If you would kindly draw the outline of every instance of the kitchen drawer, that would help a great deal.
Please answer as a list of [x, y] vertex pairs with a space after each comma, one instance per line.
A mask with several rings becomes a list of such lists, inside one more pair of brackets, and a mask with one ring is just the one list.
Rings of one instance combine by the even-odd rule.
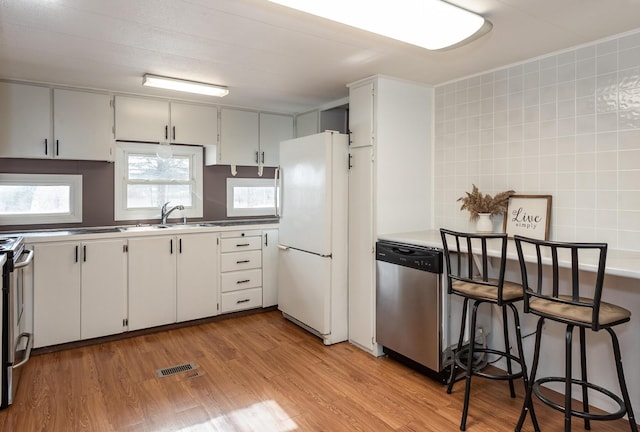
[[221, 278], [221, 292], [228, 292], [252, 288], [261, 287], [262, 283], [262, 269], [255, 269], [242, 271], [222, 273]]
[[254, 236], [250, 237], [243, 237], [225, 238], [221, 239], [221, 253], [233, 252], [237, 252], [247, 250], [257, 250], [261, 249], [261, 241], [262, 237], [257, 237]]
[[221, 312], [224, 313], [254, 308], [261, 307], [262, 303], [262, 288], [253, 288], [244, 290], [230, 292], [221, 294]]
[[220, 255], [221, 257], [221, 272], [236, 271], [257, 268], [261, 268], [261, 250], [254, 250], [256, 251], [236, 252], [224, 253]]
[[221, 238], [226, 239], [224, 238], [243, 237], [261, 237], [262, 233], [261, 234], [261, 230], [248, 230], [244, 231], [233, 231], [223, 232], [220, 234]]

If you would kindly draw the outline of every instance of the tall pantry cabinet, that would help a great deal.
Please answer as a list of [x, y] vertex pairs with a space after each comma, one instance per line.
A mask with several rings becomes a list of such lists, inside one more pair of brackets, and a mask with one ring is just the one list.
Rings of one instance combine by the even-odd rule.
[[375, 337], [375, 284], [376, 278], [375, 243], [379, 235], [384, 234], [432, 229], [433, 157], [433, 87], [382, 76], [375, 76], [349, 84], [350, 177], [349, 188], [349, 341], [376, 355], [381, 354], [381, 347], [377, 345]]

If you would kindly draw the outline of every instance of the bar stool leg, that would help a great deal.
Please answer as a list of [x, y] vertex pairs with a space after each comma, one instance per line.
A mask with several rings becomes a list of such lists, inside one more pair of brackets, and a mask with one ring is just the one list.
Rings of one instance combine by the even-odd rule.
[[614, 331], [610, 328], [604, 329], [610, 334], [612, 341], [619, 384], [622, 393], [624, 404], [625, 404], [630, 425], [631, 432], [638, 432], [637, 424], [633, 412], [624, 376], [619, 344], [618, 339]]
[[469, 346], [466, 371], [466, 380], [463, 411], [461, 422], [460, 430], [464, 431], [466, 428], [466, 422], [467, 418], [471, 386], [471, 379], [473, 372], [473, 360], [476, 334], [475, 331], [477, 316], [477, 312], [480, 302], [478, 301], [474, 301], [471, 317], [471, 324]]
[[[585, 413], [589, 413], [588, 390], [587, 383], [588, 381], [587, 376], [586, 353], [586, 345], [585, 328], [580, 326], [580, 344], [581, 366], [582, 391], [583, 409]], [[590, 430], [590, 419], [586, 418], [584, 420], [584, 427], [586, 430]]]
[[[462, 313], [460, 332], [457, 347], [456, 353], [459, 352], [462, 348], [464, 340], [464, 332], [466, 323], [466, 319], [469, 299], [468, 298], [464, 298]], [[448, 384], [447, 390], [447, 394], [451, 394], [453, 386], [455, 382], [455, 372], [457, 368], [457, 364], [455, 360], [455, 353], [454, 358], [451, 367], [451, 371]]]
[[565, 333], [566, 341], [565, 366], [565, 393], [564, 418], [565, 432], [571, 432], [571, 423], [572, 399], [571, 395], [572, 383], [572, 345], [573, 325], [569, 324], [566, 328], [566, 335]]
[[[503, 330], [505, 345], [505, 352], [510, 354], [510, 344], [508, 326], [508, 320], [506, 308], [506, 305], [501, 306], [503, 318]], [[509, 384], [510, 394], [511, 398], [515, 398], [515, 391], [514, 386], [513, 379], [509, 379]], [[512, 369], [511, 358], [507, 356], [506, 358], [507, 362], [507, 371], [510, 376], [512, 373]]]
[[[511, 308], [514, 319], [514, 324], [516, 332], [516, 343], [518, 352], [518, 356], [520, 360], [520, 364], [522, 372], [525, 393], [525, 395], [527, 391], [529, 386], [529, 382], [523, 348], [522, 343], [521, 329], [518, 311], [513, 304], [507, 305]], [[533, 406], [533, 403], [530, 403], [528, 408], [531, 412], [531, 416], [535, 431], [539, 431], [539, 425], [538, 425]]]
[[527, 412], [530, 412], [535, 432], [540, 432], [533, 407], [532, 393], [538, 366], [542, 334], [542, 329], [545, 318], [540, 316], [536, 329], [536, 335], [533, 360], [531, 372], [527, 385], [525, 398], [518, 422], [515, 428], [515, 432], [520, 432], [526, 418]]

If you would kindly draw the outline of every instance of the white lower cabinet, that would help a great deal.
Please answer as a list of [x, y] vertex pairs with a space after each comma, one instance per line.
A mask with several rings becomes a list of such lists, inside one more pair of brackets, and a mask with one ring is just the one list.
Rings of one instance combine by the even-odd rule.
[[219, 290], [217, 258], [218, 254], [218, 241], [219, 235], [215, 233], [193, 234], [178, 236], [177, 273], [177, 322], [185, 321], [218, 315], [219, 309], [218, 294]]
[[129, 256], [128, 291], [128, 330], [137, 330], [176, 322], [176, 238], [172, 236], [162, 236], [160, 237], [149, 237], [133, 238], [128, 241]]
[[220, 260], [221, 300], [221, 312], [225, 313], [254, 308], [262, 306], [262, 232], [257, 230], [228, 232], [221, 234]]
[[33, 265], [34, 297], [34, 348], [64, 343], [80, 339], [80, 280], [79, 243], [74, 242], [40, 244], [34, 245], [35, 260]]
[[120, 333], [124, 331], [124, 321], [127, 315], [127, 257], [125, 251], [126, 239], [116, 239], [112, 240], [100, 240], [82, 243], [81, 287], [80, 322], [81, 339], [87, 339]]
[[34, 347], [41, 347], [123, 332], [123, 319], [126, 315], [126, 258], [124, 252], [125, 239], [98, 241], [47, 243], [33, 245], [37, 257], [34, 261]]
[[129, 316], [128, 320], [129, 330], [135, 330], [218, 315], [218, 298], [219, 287], [217, 261], [218, 233], [202, 233], [170, 236], [135, 238], [129, 240], [129, 291], [128, 304]]
[[277, 305], [278, 295], [278, 249], [279, 233], [278, 229], [262, 230], [262, 307], [268, 307]]
[[36, 256], [33, 269], [34, 308], [34, 347], [41, 347], [59, 344], [209, 317], [224, 313], [275, 305], [277, 301], [277, 253], [278, 229], [203, 233], [63, 242], [32, 243]]

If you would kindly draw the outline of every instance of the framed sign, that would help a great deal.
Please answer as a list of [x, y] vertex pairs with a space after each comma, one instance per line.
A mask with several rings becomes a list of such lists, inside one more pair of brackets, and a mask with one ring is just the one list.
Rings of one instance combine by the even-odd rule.
[[511, 239], [515, 235], [520, 235], [541, 240], [549, 240], [549, 232], [551, 209], [552, 195], [512, 195], [508, 201], [507, 208], [504, 218], [503, 231], [507, 233]]

